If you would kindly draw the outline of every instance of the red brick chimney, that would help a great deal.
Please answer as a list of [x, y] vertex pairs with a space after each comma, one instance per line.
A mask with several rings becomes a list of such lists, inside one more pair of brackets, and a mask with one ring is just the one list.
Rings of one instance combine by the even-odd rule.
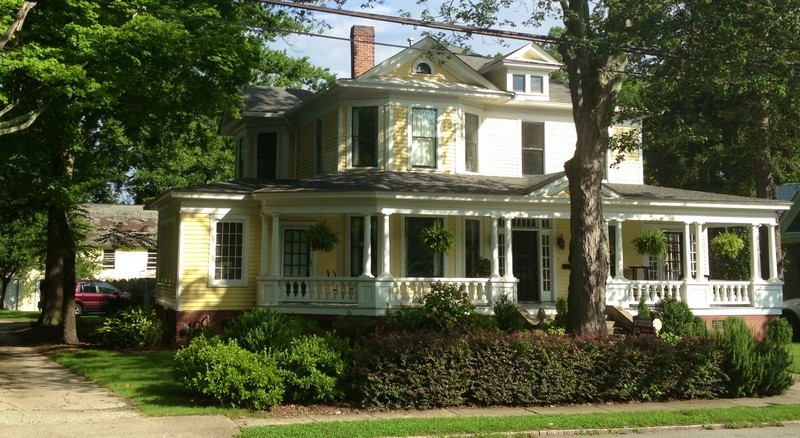
[[373, 67], [375, 62], [374, 45], [374, 39], [375, 35], [374, 28], [370, 26], [353, 25], [351, 29], [350, 37], [351, 41], [351, 78], [356, 78]]

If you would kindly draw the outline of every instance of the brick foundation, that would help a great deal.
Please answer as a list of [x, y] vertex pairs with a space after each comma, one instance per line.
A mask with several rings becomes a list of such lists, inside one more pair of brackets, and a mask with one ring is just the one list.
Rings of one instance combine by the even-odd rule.
[[[766, 334], [768, 324], [776, 316], [768, 315], [745, 315], [736, 317], [743, 319], [747, 325], [751, 328], [754, 338], [759, 339], [763, 339]], [[723, 321], [732, 316], [699, 316], [706, 321], [707, 328], [711, 331], [714, 327], [713, 326], [715, 321]]]
[[242, 310], [210, 311], [177, 311], [157, 306], [157, 312], [164, 325], [165, 335], [165, 341], [178, 344], [186, 344], [189, 339], [201, 331], [216, 333], [220, 332], [226, 322], [242, 314]]

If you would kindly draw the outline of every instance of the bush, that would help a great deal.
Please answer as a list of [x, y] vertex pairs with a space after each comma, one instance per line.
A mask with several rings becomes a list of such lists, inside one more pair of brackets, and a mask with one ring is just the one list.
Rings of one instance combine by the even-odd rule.
[[509, 300], [508, 295], [503, 295], [501, 298], [495, 301], [493, 309], [496, 322], [499, 329], [505, 331], [512, 331], [512, 332], [525, 330], [527, 326], [527, 322], [524, 317], [520, 314], [519, 310], [515, 304]]
[[435, 326], [441, 328], [457, 326], [466, 316], [471, 314], [475, 308], [470, 299], [463, 286], [450, 283], [435, 282], [431, 284], [431, 291], [423, 297], [422, 302], [425, 313], [431, 323]]
[[333, 322], [333, 331], [336, 336], [343, 339], [347, 339], [354, 343], [358, 343], [362, 340], [375, 334], [378, 329], [378, 325], [377, 321], [374, 317], [356, 316], [348, 315], [339, 317]]
[[502, 333], [432, 333], [418, 334], [397, 332], [375, 338], [360, 346], [355, 353], [350, 382], [353, 403], [374, 408], [431, 408], [453, 406], [532, 405], [687, 398], [709, 398], [719, 395], [723, 375], [720, 368], [721, 356], [712, 341], [706, 338], [693, 338], [673, 344], [663, 342], [656, 338], [577, 338], [547, 335], [540, 332]]
[[778, 317], [771, 320], [768, 326], [766, 339], [781, 345], [787, 345], [791, 343], [793, 338], [793, 329], [790, 323], [784, 317]]
[[551, 325], [550, 329], [566, 329], [568, 313], [568, 308], [567, 301], [563, 298], [558, 298], [556, 305], [556, 315]]
[[724, 355], [723, 370], [728, 377], [726, 392], [730, 396], [736, 397], [759, 396], [769, 396], [784, 393], [794, 382], [789, 367], [792, 362], [785, 343], [780, 342], [786, 338], [781, 324], [773, 321], [768, 329], [768, 336], [761, 343], [754, 340], [750, 329], [742, 319], [735, 317], [726, 319], [722, 330], [715, 332], [715, 340]]
[[339, 384], [339, 378], [343, 376], [345, 368], [345, 364], [340, 352], [343, 347], [342, 343], [334, 345], [335, 340], [312, 335], [294, 339], [287, 350], [274, 352], [272, 355], [277, 363], [285, 383], [286, 391], [285, 395], [287, 400], [297, 402], [312, 402], [332, 400], [342, 394]]
[[705, 321], [693, 314], [687, 304], [671, 297], [660, 300], [654, 307], [653, 316], [660, 319], [663, 325], [661, 331], [662, 335], [683, 337], [684, 336], [707, 336], [707, 329]]
[[420, 332], [428, 330], [430, 323], [424, 309], [404, 306], [396, 309], [388, 310], [385, 317], [384, 324], [385, 331], [390, 332]]
[[134, 306], [120, 311], [105, 320], [102, 326], [97, 329], [102, 344], [115, 348], [150, 348], [159, 344], [163, 335], [162, 323], [153, 308], [140, 306]]
[[238, 345], [252, 352], [273, 351], [287, 350], [293, 340], [302, 334], [304, 327], [304, 321], [299, 318], [261, 308], [256, 308], [229, 321], [224, 330], [223, 336], [227, 339], [237, 340]]
[[241, 348], [235, 340], [224, 341], [217, 337], [209, 338], [202, 335], [193, 339], [190, 345], [178, 351], [175, 356], [175, 376], [178, 381], [192, 391], [214, 400], [220, 404], [233, 407], [247, 407], [257, 409], [264, 409], [272, 407], [280, 403], [284, 393], [284, 385], [274, 360], [266, 355], [254, 353]]

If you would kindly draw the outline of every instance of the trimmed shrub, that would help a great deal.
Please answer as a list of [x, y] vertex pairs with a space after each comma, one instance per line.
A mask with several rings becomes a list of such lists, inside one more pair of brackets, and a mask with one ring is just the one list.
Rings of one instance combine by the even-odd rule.
[[287, 350], [274, 352], [272, 356], [277, 363], [286, 388], [285, 396], [288, 401], [301, 402], [315, 402], [332, 400], [342, 394], [339, 384], [339, 378], [343, 376], [345, 368], [345, 364], [340, 351], [343, 347], [342, 342], [334, 346], [335, 340], [331, 338], [324, 338], [314, 335], [294, 339]]
[[422, 302], [425, 313], [432, 325], [439, 328], [453, 327], [460, 323], [464, 318], [472, 313], [475, 308], [470, 299], [463, 286], [449, 283], [435, 282], [431, 284], [431, 291], [423, 297]]
[[792, 341], [792, 329], [787, 320], [783, 318], [773, 318], [768, 325], [766, 338], [759, 343], [758, 350], [764, 360], [764, 371], [759, 386], [759, 392], [761, 396], [769, 396], [781, 394], [794, 384], [794, 379], [790, 367], [793, 361], [787, 347]]
[[404, 307], [406, 306], [387, 311], [384, 321], [384, 329], [388, 332], [419, 332], [426, 331], [430, 325], [429, 321], [424, 309], [416, 307]]
[[347, 339], [354, 343], [358, 343], [362, 340], [375, 334], [378, 329], [378, 325], [377, 321], [374, 317], [356, 316], [348, 315], [339, 317], [333, 322], [333, 331], [336, 336], [343, 339]]
[[225, 406], [264, 409], [272, 407], [280, 403], [284, 393], [284, 384], [274, 360], [266, 355], [251, 352], [240, 347], [235, 340], [224, 341], [217, 337], [208, 338], [202, 335], [193, 339], [190, 345], [178, 351], [175, 356], [175, 376], [178, 381], [192, 391]]
[[493, 310], [497, 326], [500, 330], [516, 332], [525, 330], [527, 326], [527, 322], [524, 317], [520, 314], [519, 310], [515, 304], [511, 302], [508, 295], [504, 295], [499, 299], [494, 301]]
[[417, 408], [422, 409], [453, 406], [530, 405], [687, 398], [709, 398], [719, 395], [723, 375], [720, 369], [721, 356], [710, 339], [691, 339], [673, 344], [663, 342], [656, 338], [577, 338], [547, 335], [540, 332], [502, 333], [446, 333], [392, 333], [370, 340], [355, 351], [350, 383], [350, 396], [354, 403], [373, 408]]
[[293, 340], [302, 334], [304, 327], [304, 321], [299, 318], [261, 308], [256, 308], [229, 321], [224, 330], [223, 338], [236, 340], [240, 346], [252, 352], [273, 351], [287, 350]]
[[149, 348], [157, 345], [162, 341], [163, 330], [161, 321], [153, 308], [141, 306], [135, 306], [121, 310], [105, 320], [102, 326], [96, 329], [102, 344], [114, 348]]
[[780, 317], [772, 319], [768, 325], [766, 339], [781, 345], [787, 345], [791, 343], [793, 338], [793, 328], [786, 318]]
[[661, 335], [676, 336], [680, 337], [687, 336], [705, 336], [708, 334], [705, 321], [693, 314], [687, 304], [671, 297], [660, 300], [654, 307], [653, 316], [660, 319], [663, 325], [661, 331]]
[[559, 297], [556, 303], [556, 314], [550, 328], [553, 329], [566, 329], [567, 320], [568, 314], [568, 308], [567, 301], [563, 298]]

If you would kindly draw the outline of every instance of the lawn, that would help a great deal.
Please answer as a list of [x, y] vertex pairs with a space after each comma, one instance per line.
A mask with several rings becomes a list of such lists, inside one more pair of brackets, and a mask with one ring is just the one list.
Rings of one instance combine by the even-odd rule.
[[800, 343], [791, 343], [789, 349], [791, 354], [793, 358], [792, 368], [794, 373], [800, 374]]
[[26, 311], [4, 310], [0, 310], [0, 321], [28, 322], [33, 322], [37, 321], [39, 316], [40, 312], [36, 311]]

